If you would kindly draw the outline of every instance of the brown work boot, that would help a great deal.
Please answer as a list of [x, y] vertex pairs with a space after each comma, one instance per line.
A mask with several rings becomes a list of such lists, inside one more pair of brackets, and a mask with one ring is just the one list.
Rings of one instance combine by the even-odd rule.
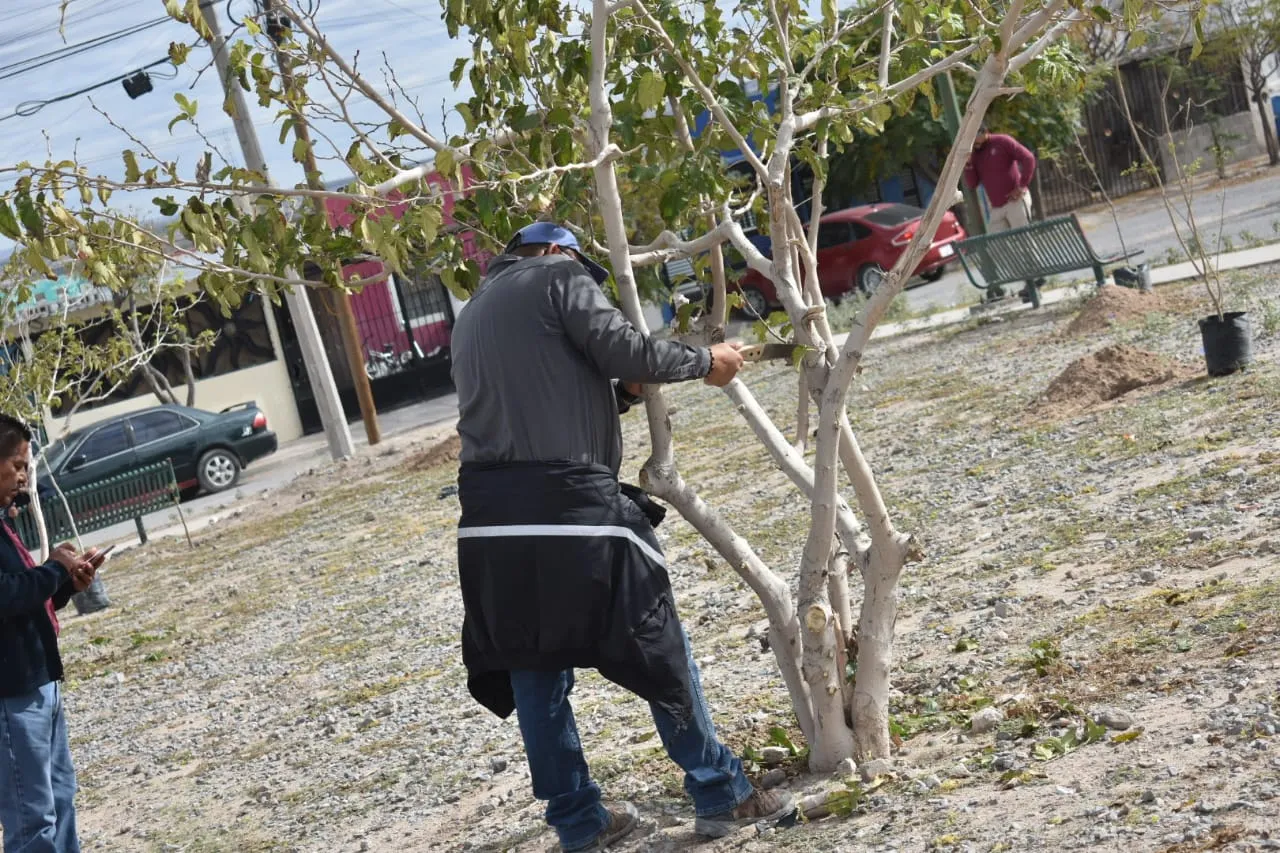
[[591, 841], [584, 846], [570, 848], [560, 847], [562, 853], [579, 853], [579, 851], [594, 851], [603, 850], [622, 839], [634, 830], [638, 824], [638, 813], [635, 807], [627, 802], [604, 806], [609, 815], [609, 821], [603, 830]]
[[723, 837], [739, 829], [763, 822], [777, 821], [791, 813], [795, 809], [790, 795], [776, 792], [756, 789], [750, 797], [732, 811], [706, 817], [700, 816], [695, 819], [695, 833], [703, 837], [716, 838]]

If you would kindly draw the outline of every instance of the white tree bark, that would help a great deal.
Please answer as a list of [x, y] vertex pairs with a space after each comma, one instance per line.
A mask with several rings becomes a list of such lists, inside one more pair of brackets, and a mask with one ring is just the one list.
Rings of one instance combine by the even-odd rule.
[[[808, 741], [814, 734], [814, 715], [798, 663], [801, 645], [799, 624], [787, 585], [761, 561], [748, 544], [683, 481], [675, 467], [670, 416], [660, 387], [648, 387], [645, 394], [652, 452], [641, 473], [641, 485], [653, 494], [671, 503], [757, 593], [769, 619], [771, 643], [802, 732]], [[613, 162], [602, 162], [594, 169], [599, 208], [605, 225], [612, 266], [624, 312], [640, 332], [648, 334], [633, 275], [621, 201]], [[589, 128], [590, 148], [596, 152], [608, 145], [613, 120], [604, 75], [607, 53], [605, 36], [608, 20], [607, 4], [600, 0], [594, 0], [591, 30], [592, 70], [589, 87], [592, 112]]]
[[892, 652], [896, 617], [896, 588], [899, 575], [880, 566], [868, 566], [864, 574], [864, 593], [858, 625], [858, 656], [851, 712], [856, 747], [854, 758], [859, 762], [874, 758], [887, 757], [890, 753], [888, 697], [891, 685]]

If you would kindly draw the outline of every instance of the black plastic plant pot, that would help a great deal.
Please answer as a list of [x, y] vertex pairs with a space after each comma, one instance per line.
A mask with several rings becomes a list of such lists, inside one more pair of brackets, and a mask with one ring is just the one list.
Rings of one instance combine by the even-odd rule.
[[1207, 371], [1210, 376], [1226, 376], [1244, 368], [1252, 362], [1252, 336], [1250, 322], [1245, 312], [1227, 312], [1220, 317], [1216, 314], [1199, 320]]

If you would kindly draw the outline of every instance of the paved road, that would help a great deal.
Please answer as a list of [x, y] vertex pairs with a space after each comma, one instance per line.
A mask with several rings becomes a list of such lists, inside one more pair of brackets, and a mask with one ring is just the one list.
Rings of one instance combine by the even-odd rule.
[[[313, 435], [284, 445], [279, 452], [246, 468], [236, 489], [212, 495], [204, 495], [182, 503], [182, 510], [188, 520], [213, 513], [251, 497], [286, 485], [311, 468], [329, 461], [328, 449], [323, 435]], [[379, 421], [383, 437], [388, 438], [411, 430], [444, 422], [457, 416], [457, 397], [449, 388], [441, 388], [438, 397], [380, 414]], [[136, 530], [132, 521], [108, 528], [83, 537], [86, 546], [136, 538]], [[152, 532], [178, 525], [180, 520], [176, 509], [149, 515], [144, 518], [145, 529]], [[361, 422], [357, 419], [350, 426], [357, 450], [368, 445]]]
[[[1218, 229], [1222, 223], [1223, 251], [1246, 248], [1252, 240], [1270, 241], [1280, 240], [1280, 168], [1248, 179], [1237, 177], [1221, 184], [1198, 187], [1192, 207], [1198, 226], [1207, 239], [1217, 239]], [[1145, 258], [1153, 267], [1170, 264], [1168, 252], [1175, 249], [1183, 261], [1178, 241], [1165, 208], [1157, 194], [1146, 193], [1116, 201], [1117, 217], [1123, 230], [1123, 243], [1130, 249], [1145, 249]], [[908, 305], [914, 311], [956, 304], [961, 301], [973, 301], [978, 291], [969, 284], [963, 272], [952, 271], [936, 283], [915, 288], [907, 292]], [[1093, 246], [1102, 254], [1121, 252], [1121, 234], [1110, 211], [1104, 206], [1080, 214], [1081, 223]], [[1175, 210], [1182, 210], [1180, 200], [1174, 200]], [[1091, 273], [1083, 272], [1080, 277], [1091, 277]]]

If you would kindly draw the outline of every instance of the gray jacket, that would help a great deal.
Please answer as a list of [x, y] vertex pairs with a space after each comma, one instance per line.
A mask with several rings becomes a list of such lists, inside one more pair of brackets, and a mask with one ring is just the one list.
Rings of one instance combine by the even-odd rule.
[[575, 259], [560, 254], [532, 258], [504, 255], [491, 261], [486, 278], [458, 317], [452, 333], [452, 375], [459, 399], [460, 462], [573, 462], [604, 465], [616, 474], [621, 466], [622, 446], [618, 407], [611, 380], [658, 384], [701, 378], [710, 372], [710, 350], [641, 335], [607, 299], [599, 287]]

